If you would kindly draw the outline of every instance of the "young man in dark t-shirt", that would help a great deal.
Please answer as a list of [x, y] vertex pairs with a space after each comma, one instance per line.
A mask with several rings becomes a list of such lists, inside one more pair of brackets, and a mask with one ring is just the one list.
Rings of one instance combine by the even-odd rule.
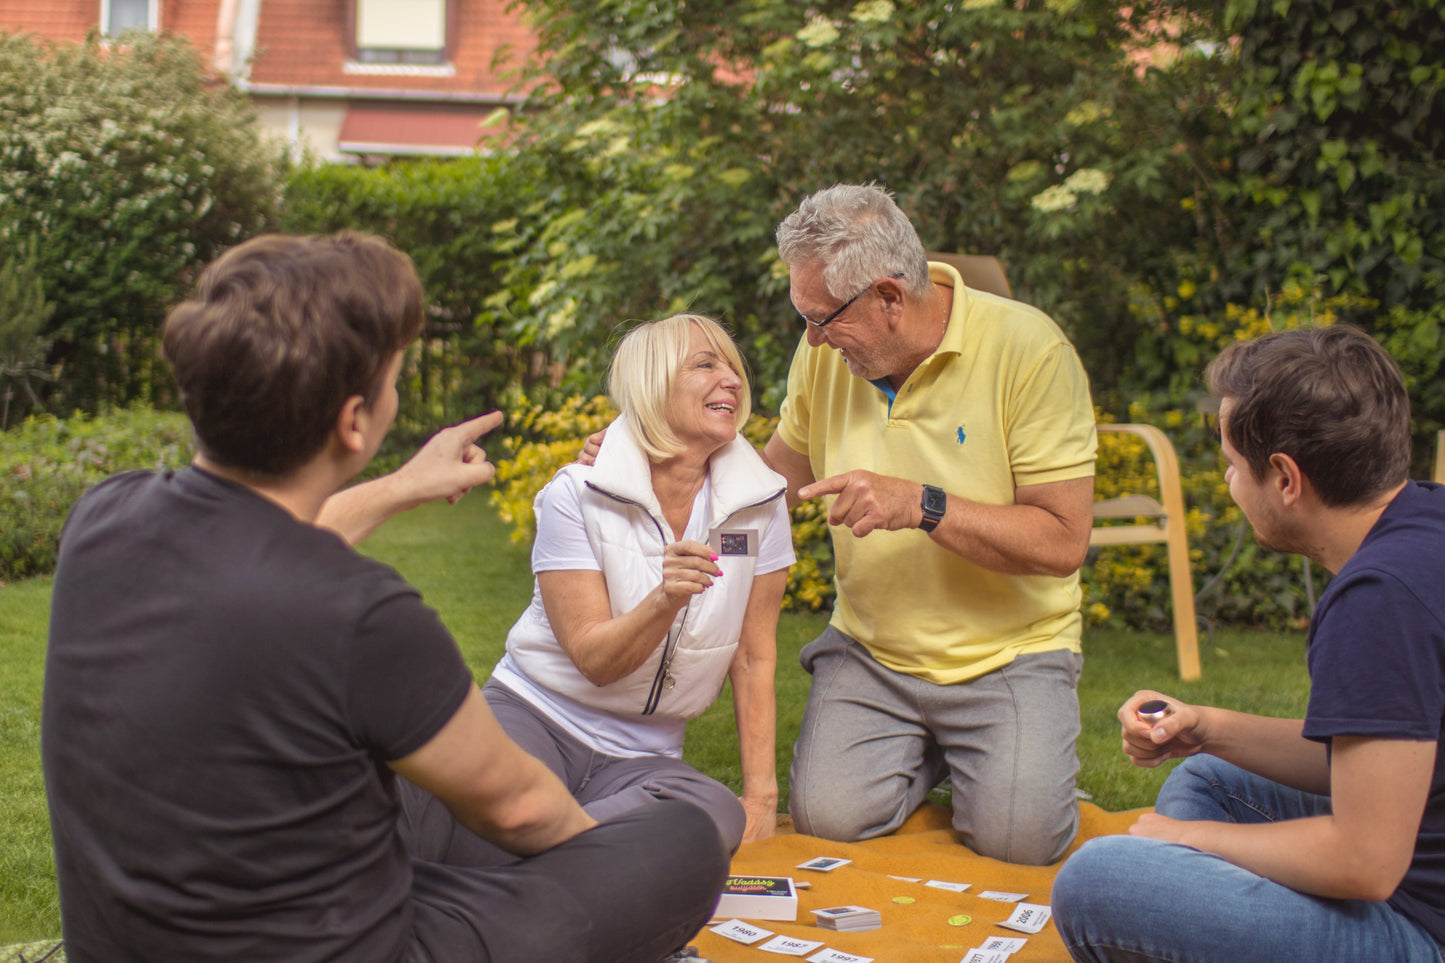
[[167, 321], [163, 340], [196, 432], [198, 454], [191, 468], [175, 473], [130, 472], [107, 480], [78, 501], [61, 536], [46, 673], [42, 744], [68, 958], [77, 961], [227, 960], [350, 961], [655, 961], [681, 946], [707, 920], [727, 864], [709, 817], [683, 802], [597, 826], [548, 770], [509, 740], [494, 719], [446, 629], [404, 579], [349, 547], [388, 516], [429, 500], [455, 499], [494, 473], [475, 440], [501, 421], [496, 413], [442, 431], [394, 475], [339, 492], [372, 458], [395, 417], [401, 354], [422, 326], [422, 292], [409, 258], [378, 238], [346, 232], [332, 237], [261, 236], [220, 257]]
[[[1445, 488], [1407, 480], [1411, 436], [1408, 399], [1399, 370], [1382, 348], [1358, 329], [1339, 327], [1277, 333], [1231, 346], [1208, 368], [1207, 380], [1220, 405], [1221, 444], [1231, 493], [1265, 547], [1304, 554], [1334, 574], [1313, 615], [1306, 651], [1312, 688], [1305, 720], [1285, 720], [1189, 704], [1151, 691], [1138, 692], [1119, 709], [1125, 753], [1139, 766], [1185, 757], [1161, 789], [1155, 812], [1141, 817], [1127, 835], [1089, 841], [1061, 868], [1051, 899], [1060, 934], [1077, 961], [1347, 960], [1356, 963], [1440, 962], [1445, 934], [1445, 763], [1437, 751], [1445, 721]], [[1140, 707], [1154, 699], [1168, 704], [1161, 718], [1145, 718]]]

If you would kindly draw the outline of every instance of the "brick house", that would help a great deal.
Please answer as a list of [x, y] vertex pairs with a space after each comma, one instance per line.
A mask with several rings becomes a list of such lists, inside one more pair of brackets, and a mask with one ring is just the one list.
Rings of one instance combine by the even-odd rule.
[[263, 126], [300, 151], [331, 160], [408, 155], [457, 155], [474, 150], [484, 136], [480, 122], [509, 101], [510, 78], [493, 61], [505, 49], [513, 65], [534, 49], [533, 35], [503, 0], [0, 0], [0, 31], [29, 34], [59, 42], [82, 40], [91, 29], [111, 36], [132, 28], [164, 31], [186, 37], [219, 76], [229, 76], [256, 104]]

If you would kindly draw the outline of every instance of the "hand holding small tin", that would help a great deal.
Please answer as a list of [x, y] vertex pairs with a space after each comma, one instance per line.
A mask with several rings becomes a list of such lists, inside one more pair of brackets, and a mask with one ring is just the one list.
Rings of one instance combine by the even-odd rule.
[[717, 563], [718, 558], [707, 546], [693, 539], [669, 543], [664, 549], [662, 568], [662, 580], [658, 587], [662, 597], [663, 605], [674, 612], [688, 602], [692, 596], [700, 594], [712, 586], [714, 579], [721, 577], [722, 571]]
[[1151, 690], [1139, 690], [1122, 705], [1117, 714], [1121, 723], [1123, 751], [1137, 767], [1152, 768], [1169, 759], [1184, 758], [1200, 751], [1205, 743], [1204, 718], [1198, 708]]

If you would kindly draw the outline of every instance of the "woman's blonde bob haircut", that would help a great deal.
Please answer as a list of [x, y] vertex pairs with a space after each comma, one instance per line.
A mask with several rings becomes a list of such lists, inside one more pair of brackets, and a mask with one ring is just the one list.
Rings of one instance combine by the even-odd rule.
[[608, 393], [620, 411], [627, 415], [639, 444], [652, 462], [660, 462], [681, 453], [686, 448], [668, 422], [668, 405], [676, 377], [687, 359], [691, 330], [695, 326], [701, 331], [709, 346], [735, 372], [742, 382], [735, 417], [735, 426], [740, 430], [751, 414], [750, 386], [743, 360], [730, 335], [714, 320], [698, 314], [679, 314], [661, 320], [642, 323], [631, 329], [621, 340], [611, 362], [608, 378]]

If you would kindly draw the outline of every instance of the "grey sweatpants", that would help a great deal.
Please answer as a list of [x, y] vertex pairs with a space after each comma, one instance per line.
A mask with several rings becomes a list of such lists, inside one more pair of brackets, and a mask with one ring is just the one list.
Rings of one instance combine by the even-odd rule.
[[814, 676], [791, 771], [791, 813], [800, 832], [840, 841], [854, 841], [893, 832], [922, 803], [929, 790], [946, 776], [952, 780], [953, 826], [974, 852], [1008, 862], [1039, 865], [1057, 860], [1076, 836], [1079, 816], [1074, 787], [1078, 767], [1076, 745], [1080, 727], [1077, 687], [1082, 658], [1066, 650], [1019, 656], [1010, 664], [968, 682], [943, 686], [889, 669], [877, 662], [863, 646], [830, 626], [801, 652], [802, 665]]

